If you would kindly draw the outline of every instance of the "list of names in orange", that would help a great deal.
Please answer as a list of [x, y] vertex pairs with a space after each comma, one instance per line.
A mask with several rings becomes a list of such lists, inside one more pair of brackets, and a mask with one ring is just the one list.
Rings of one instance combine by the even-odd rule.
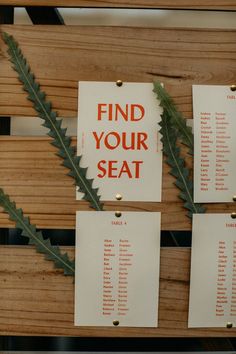
[[189, 327], [225, 327], [229, 321], [234, 325], [236, 324], [236, 233], [236, 222], [232, 220], [230, 214], [195, 214], [193, 217], [193, 227], [192, 248], [191, 267], [190, 290], [189, 313]]
[[229, 315], [229, 291], [231, 291], [231, 287], [228, 286], [230, 276], [228, 268], [229, 268], [229, 258], [228, 254], [227, 249], [229, 245], [227, 244], [229, 243], [224, 240], [219, 240], [218, 242], [218, 246], [217, 251], [218, 249], [217, 264], [217, 275], [216, 286], [217, 284], [216, 291], [216, 311], [215, 315], [221, 317], [227, 315]]
[[[235, 320], [236, 312], [236, 240], [232, 239], [232, 236], [224, 240], [222, 239], [218, 241], [218, 257], [217, 261], [216, 298], [216, 306], [215, 313], [216, 317], [230, 318], [230, 320]], [[224, 226], [228, 229], [231, 229], [230, 233], [236, 229], [236, 222], [226, 222]]]
[[133, 264], [132, 259], [133, 261], [134, 254], [132, 250], [132, 245], [129, 239], [119, 239], [118, 241], [111, 238], [104, 240], [103, 277], [103, 288], [102, 311], [101, 311], [103, 316], [126, 316], [129, 311], [129, 271]]
[[233, 178], [236, 174], [236, 170], [234, 162], [236, 155], [236, 146], [234, 142], [236, 137], [236, 123], [235, 119], [236, 101], [236, 96], [229, 94], [230, 88], [225, 86], [205, 86], [194, 85], [193, 90], [194, 131], [194, 198], [195, 202], [223, 202], [232, 201], [232, 196], [235, 192]]
[[104, 212], [77, 212], [76, 239], [76, 265], [75, 288], [75, 325], [82, 326], [121, 326], [144, 327], [156, 327], [158, 323], [159, 264], [160, 260], [160, 212], [122, 212], [118, 219], [115, 212]]

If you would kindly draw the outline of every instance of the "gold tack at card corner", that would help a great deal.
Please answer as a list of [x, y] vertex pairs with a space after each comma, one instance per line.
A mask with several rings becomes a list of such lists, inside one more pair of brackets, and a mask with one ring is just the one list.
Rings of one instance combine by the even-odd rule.
[[116, 211], [115, 214], [116, 217], [121, 217], [122, 213], [120, 211]]
[[227, 328], [232, 328], [233, 326], [234, 325], [230, 322], [227, 322], [226, 327]]
[[231, 214], [231, 218], [235, 219], [236, 217], [236, 212], [232, 212]]
[[120, 87], [124, 84], [123, 83], [122, 80], [117, 80], [116, 83], [117, 86]]
[[118, 326], [119, 325], [119, 321], [118, 320], [114, 320], [113, 323], [114, 326]]
[[231, 91], [236, 91], [236, 84], [235, 86], [234, 84], [230, 86]]
[[232, 198], [232, 200], [236, 202], [236, 196], [235, 194]]
[[[116, 195], [116, 200], [122, 200], [122, 195], [118, 193]], [[235, 197], [236, 199], [236, 196]]]

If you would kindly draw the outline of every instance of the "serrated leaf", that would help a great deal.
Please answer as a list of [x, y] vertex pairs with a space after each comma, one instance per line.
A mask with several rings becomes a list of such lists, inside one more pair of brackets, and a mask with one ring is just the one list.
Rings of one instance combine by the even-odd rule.
[[194, 144], [193, 141], [193, 136], [192, 129], [186, 125], [186, 120], [182, 115], [177, 109], [172, 99], [164, 88], [159, 82], [155, 82], [153, 91], [156, 93], [158, 98], [160, 102], [160, 105], [170, 118], [173, 126], [176, 130], [177, 137], [179, 137], [181, 141], [184, 145], [188, 146], [190, 155], [193, 155]]
[[160, 122], [162, 138], [161, 138], [163, 145], [163, 152], [166, 157], [166, 161], [171, 168], [169, 173], [175, 177], [176, 179], [175, 185], [180, 189], [179, 198], [184, 201], [184, 206], [188, 211], [187, 216], [191, 218], [193, 213], [205, 213], [205, 208], [200, 204], [195, 204], [193, 200], [193, 185], [190, 179], [189, 175], [189, 171], [186, 167], [184, 158], [180, 156], [180, 149], [176, 148], [177, 138], [176, 130], [172, 125], [172, 121], [169, 116], [168, 112], [164, 110], [161, 116], [161, 122]]
[[70, 260], [67, 253], [62, 254], [58, 247], [52, 246], [49, 239], [44, 240], [41, 232], [36, 230], [36, 226], [31, 224], [29, 217], [24, 216], [21, 209], [17, 209], [15, 203], [10, 200], [9, 196], [4, 193], [3, 189], [0, 188], [0, 204], [8, 214], [10, 219], [16, 223], [16, 227], [22, 231], [21, 235], [29, 238], [29, 244], [34, 245], [36, 248], [37, 252], [45, 254], [45, 258], [53, 261], [56, 268], [60, 268], [64, 270], [64, 275], [74, 275], [75, 271], [74, 260]]
[[50, 129], [48, 135], [53, 139], [52, 144], [59, 149], [57, 156], [58, 155], [64, 159], [63, 164], [71, 171], [67, 174], [75, 179], [75, 183], [80, 192], [84, 193], [84, 199], [88, 201], [91, 207], [99, 211], [103, 210], [103, 205], [100, 201], [100, 197], [97, 192], [97, 189], [93, 189], [91, 180], [87, 178], [84, 168], [81, 168], [76, 157], [75, 150], [71, 145], [71, 138], [66, 136], [66, 129], [62, 129], [61, 126], [60, 120], [57, 119], [57, 113], [51, 110], [51, 102], [45, 99], [46, 95], [43, 91], [41, 91], [39, 83], [35, 81], [34, 75], [31, 71], [29, 66], [20, 49], [17, 43], [12, 36], [4, 32], [3, 34], [3, 38], [8, 47], [8, 51], [15, 70], [17, 71], [19, 80], [22, 82], [24, 90], [28, 93], [28, 99], [33, 102], [34, 109], [36, 110], [39, 117], [44, 120], [43, 125]]

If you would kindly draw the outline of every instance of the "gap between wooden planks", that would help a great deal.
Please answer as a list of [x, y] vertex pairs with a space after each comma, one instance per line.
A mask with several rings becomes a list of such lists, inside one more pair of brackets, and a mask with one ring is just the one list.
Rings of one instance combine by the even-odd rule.
[[32, 0], [0, 0], [0, 5], [25, 6], [46, 6], [69, 7], [100, 7], [117, 8], [121, 7], [128, 8], [149, 8], [156, 9], [154, 8], [177, 9], [189, 9], [222, 10], [235, 10], [236, 6], [234, 0], [192, 0], [190, 5], [187, 0], [145, 0], [121, 0], [117, 1], [113, 0], [51, 0], [34, 0], [32, 3]]

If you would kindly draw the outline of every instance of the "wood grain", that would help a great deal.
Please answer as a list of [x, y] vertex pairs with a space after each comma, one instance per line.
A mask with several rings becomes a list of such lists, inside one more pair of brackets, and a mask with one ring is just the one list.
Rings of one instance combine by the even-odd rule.
[[[235, 59], [236, 45], [236, 30], [127, 28], [117, 27], [98, 27], [2, 26], [1, 29], [13, 34], [20, 44], [37, 78], [60, 115], [77, 117], [77, 80], [115, 81], [119, 78], [125, 81], [151, 82], [155, 79], [161, 79], [182, 112], [188, 117], [192, 117], [191, 84], [231, 84], [235, 82], [236, 63]], [[72, 278], [65, 277], [31, 247], [0, 246], [0, 335], [45, 335], [93, 337], [232, 337], [236, 335], [235, 329], [187, 329], [190, 256], [190, 249], [161, 249], [161, 260], [159, 320], [159, 328], [139, 328], [75, 327], [73, 323], [74, 301], [74, 288]], [[17, 203], [38, 227], [61, 229], [75, 227], [75, 210], [89, 210], [87, 202], [76, 202], [73, 180], [66, 176], [66, 169], [62, 167], [49, 138], [40, 138], [0, 137], [0, 185]], [[177, 196], [179, 191], [173, 186], [173, 179], [168, 173], [166, 165], [163, 174], [163, 203], [105, 203], [105, 210], [115, 210], [118, 205], [121, 210], [162, 211], [162, 230], [191, 230], [191, 224]], [[34, 112], [10, 65], [5, 45], [0, 41], [0, 115], [33, 116]], [[203, 8], [236, 9], [235, 1], [193, 1], [190, 6], [187, 1], [148, 1], [144, 3], [140, 1], [118, 2], [125, 7], [170, 7]], [[114, 1], [76, 1], [68, 0], [65, 6], [118, 6]], [[233, 204], [210, 204], [207, 212], [234, 212]], [[5, 213], [0, 212], [0, 228], [13, 226]], [[8, 0], [6, 5], [38, 5], [40, 1], [29, 2]], [[66, 2], [49, 0], [46, 4], [57, 6]], [[68, 248], [70, 255], [74, 254], [74, 248]], [[188, 164], [192, 167], [192, 161], [188, 157]], [[6, 4], [0, 0], [0, 5]], [[42, 0], [39, 5], [45, 5]]]
[[[115, 81], [119, 79], [132, 82], [152, 82], [156, 80], [162, 81], [179, 108], [187, 118], [192, 118], [192, 84], [219, 84], [230, 85], [235, 82], [236, 62], [236, 30], [230, 30], [162, 28], [106, 27], [76, 26], [1, 26], [1, 30], [13, 34], [20, 45], [32, 69], [55, 108], [61, 116], [77, 117], [78, 80], [99, 81]], [[30, 102], [26, 100], [26, 95], [16, 77], [16, 73], [11, 67], [5, 45], [0, 40], [0, 116], [35, 116]]]
[[[0, 310], [0, 335], [33, 335], [99, 337], [230, 337], [236, 335], [236, 329], [213, 328], [197, 329], [187, 329], [189, 283], [190, 249], [165, 248], [161, 249], [160, 290], [159, 315], [159, 328], [147, 328], [77, 327], [73, 326], [74, 298], [73, 278], [63, 276], [59, 270], [55, 270], [50, 262], [44, 260], [43, 256], [37, 253], [30, 247], [0, 246], [0, 287], [1, 291]], [[73, 248], [66, 249], [72, 257], [74, 252]]]
[[[75, 228], [75, 216], [76, 210], [89, 210], [87, 202], [75, 201], [75, 189], [72, 178], [66, 175], [67, 171], [61, 164], [61, 159], [55, 155], [56, 150], [50, 143], [50, 138], [44, 137], [14, 137], [0, 136], [0, 185], [11, 198], [16, 201], [17, 207], [21, 207], [24, 211], [38, 227], [44, 228], [67, 229]], [[191, 224], [182, 203], [178, 197], [178, 190], [173, 184], [174, 178], [168, 174], [169, 168], [163, 163], [163, 186], [162, 203], [142, 202], [143, 203], [127, 202], [105, 202], [105, 210], [115, 210], [118, 208], [122, 210], [141, 211], [162, 211], [162, 230], [191, 230]], [[219, 202], [218, 204], [208, 204], [208, 212], [217, 212], [222, 213], [234, 211], [235, 207], [233, 203], [224, 204]], [[8, 221], [8, 216], [0, 210], [0, 227], [12, 227], [13, 223]], [[189, 156], [187, 161], [190, 168], [192, 168], [192, 162]], [[76, 143], [75, 138], [72, 143]]]
[[188, 0], [174, 0], [176, 1], [168, 0], [128, 0], [118, 0], [120, 1], [111, 0], [47, 0], [0, 0], [0, 5], [25, 6], [46, 6], [69, 7], [97, 7], [120, 8], [148, 8], [153, 9], [157, 8], [182, 9], [189, 9], [232, 10], [236, 9], [235, 0], [192, 0], [190, 4]]

